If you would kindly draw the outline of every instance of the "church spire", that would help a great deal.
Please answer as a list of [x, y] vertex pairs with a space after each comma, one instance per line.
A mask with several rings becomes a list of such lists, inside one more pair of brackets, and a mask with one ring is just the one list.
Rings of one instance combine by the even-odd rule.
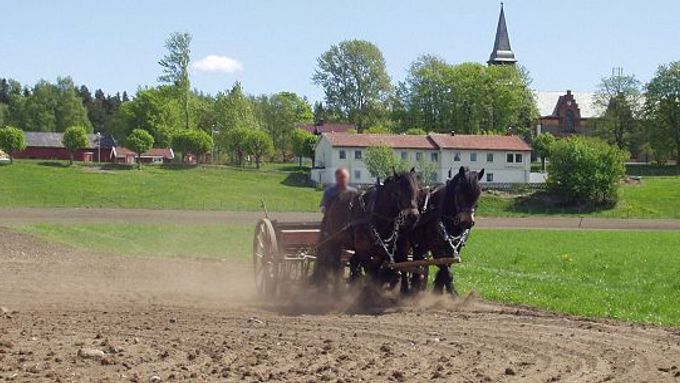
[[503, 3], [501, 3], [501, 7], [493, 50], [487, 63], [490, 65], [494, 65], [515, 64], [517, 61], [511, 48], [504, 12]]

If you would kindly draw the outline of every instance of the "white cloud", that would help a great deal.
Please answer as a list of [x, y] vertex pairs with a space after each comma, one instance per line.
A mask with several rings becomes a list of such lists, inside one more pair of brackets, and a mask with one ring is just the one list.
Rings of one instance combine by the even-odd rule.
[[215, 55], [208, 55], [192, 64], [192, 68], [197, 71], [203, 72], [232, 73], [240, 71], [243, 69], [241, 62], [230, 57]]

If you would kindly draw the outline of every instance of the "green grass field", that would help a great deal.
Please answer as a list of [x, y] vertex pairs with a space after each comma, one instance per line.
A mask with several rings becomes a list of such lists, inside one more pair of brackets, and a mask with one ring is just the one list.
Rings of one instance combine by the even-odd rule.
[[[140, 171], [128, 168], [101, 169], [93, 166], [75, 165], [69, 168], [58, 162], [18, 161], [13, 165], [0, 166], [0, 207], [93, 207], [259, 211], [261, 199], [265, 200], [269, 211], [317, 211], [322, 192], [304, 184], [304, 174], [293, 164], [268, 164], [262, 170], [216, 167], [183, 168], [179, 167], [164, 168], [148, 166]], [[614, 208], [591, 211], [571, 208], [558, 208], [543, 205], [537, 199], [512, 196], [483, 195], [478, 214], [485, 216], [572, 215], [585, 215], [616, 218], [680, 218], [680, 176], [650, 176], [643, 179], [642, 185], [623, 185], [620, 201]]]
[[[669, 232], [570, 231], [534, 230], [513, 231], [505, 230], [475, 230], [463, 255], [464, 263], [455, 267], [458, 289], [463, 294], [475, 289], [483, 298], [498, 302], [524, 304], [553, 311], [592, 317], [606, 317], [629, 321], [680, 326], [680, 257], [676, 254], [680, 248], [680, 234]], [[251, 226], [208, 226], [180, 227], [165, 225], [41, 225], [25, 227], [21, 230], [55, 241], [86, 249], [113, 251], [117, 254], [144, 256], [183, 256], [221, 258], [246, 262], [249, 258], [252, 230]]]
[[209, 168], [205, 167], [193, 168], [147, 166], [139, 170], [132, 168], [118, 168], [103, 170], [97, 167], [76, 165], [68, 168], [57, 162], [17, 161], [14, 165], [0, 166], [0, 207], [92, 207], [219, 210], [250, 211], [260, 210], [260, 200], [264, 199], [269, 209], [273, 211], [317, 211], [321, 192], [311, 187], [300, 186], [301, 173], [292, 170], [297, 167], [290, 165], [267, 166], [263, 171], [222, 167]]

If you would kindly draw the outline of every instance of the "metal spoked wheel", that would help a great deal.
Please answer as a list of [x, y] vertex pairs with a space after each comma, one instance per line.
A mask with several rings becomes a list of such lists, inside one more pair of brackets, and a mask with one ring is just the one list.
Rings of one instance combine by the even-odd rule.
[[253, 242], [253, 263], [256, 287], [259, 294], [263, 297], [271, 298], [275, 296], [277, 291], [279, 268], [279, 250], [275, 231], [271, 221], [265, 217], [259, 221], [256, 227]]

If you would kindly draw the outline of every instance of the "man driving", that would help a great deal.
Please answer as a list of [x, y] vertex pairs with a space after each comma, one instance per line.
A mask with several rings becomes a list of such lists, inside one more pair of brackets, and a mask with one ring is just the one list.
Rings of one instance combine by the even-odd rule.
[[336, 184], [326, 189], [320, 204], [320, 209], [323, 214], [335, 197], [336, 197], [341, 193], [347, 191], [355, 191], [357, 190], [349, 185], [349, 171], [345, 168], [338, 168], [335, 172], [335, 178]]

